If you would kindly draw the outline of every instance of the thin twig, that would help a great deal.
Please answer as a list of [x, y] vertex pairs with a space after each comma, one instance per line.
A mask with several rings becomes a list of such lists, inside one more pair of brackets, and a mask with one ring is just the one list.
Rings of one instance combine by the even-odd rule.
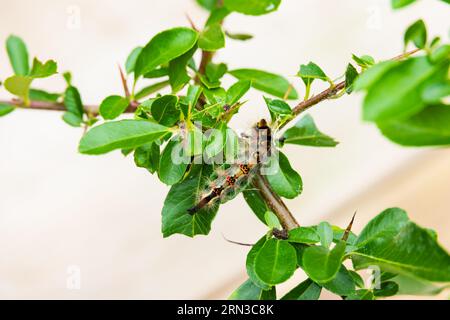
[[[48, 102], [35, 101], [31, 101], [29, 105], [27, 106], [24, 105], [23, 101], [16, 99], [10, 100], [0, 100], [0, 103], [5, 104], [13, 105], [17, 108], [20, 108], [34, 110], [60, 111], [67, 111], [66, 107], [62, 103]], [[98, 115], [98, 111], [99, 105], [84, 105], [83, 108], [85, 112], [90, 114], [94, 116]], [[124, 113], [131, 113], [135, 112], [140, 103], [131, 100], [130, 104]]]
[[254, 186], [259, 190], [263, 198], [269, 207], [275, 214], [278, 218], [283, 228], [288, 231], [299, 227], [300, 226], [294, 217], [280, 197], [273, 191], [266, 178], [259, 173], [257, 173], [253, 181]]
[[[338, 83], [334, 86], [329, 88], [314, 96], [306, 100], [301, 102], [295, 106], [292, 112], [294, 116], [291, 120], [285, 122], [280, 125], [280, 129], [286, 125], [296, 117], [310, 108], [315, 105], [319, 103], [336, 95], [340, 90], [344, 89], [346, 84], [345, 80]], [[401, 60], [410, 56], [420, 51], [420, 49], [417, 49], [401, 54], [391, 59], [395, 61]]]

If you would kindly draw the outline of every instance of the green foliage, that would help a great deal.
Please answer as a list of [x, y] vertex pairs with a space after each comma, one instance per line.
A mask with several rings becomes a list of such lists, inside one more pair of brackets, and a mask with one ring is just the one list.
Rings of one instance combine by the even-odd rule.
[[44, 63], [40, 62], [36, 57], [33, 61], [33, 63], [32, 68], [29, 75], [32, 78], [44, 78], [48, 77], [57, 73], [57, 65], [55, 61], [51, 60], [48, 61]]
[[281, 298], [281, 300], [318, 300], [321, 292], [322, 288], [310, 279], [307, 279], [294, 288]]
[[[42, 61], [34, 58], [31, 67], [26, 44], [19, 38], [11, 35], [6, 42], [6, 48], [14, 73], [4, 81], [4, 88], [18, 98], [8, 103], [0, 103], [0, 117], [24, 107], [64, 110], [63, 120], [71, 126], [89, 129], [80, 141], [79, 152], [86, 154], [102, 154], [118, 149], [125, 155], [132, 154], [136, 166], [158, 176], [159, 180], [170, 187], [162, 211], [162, 233], [164, 237], [180, 234], [190, 237], [209, 234], [211, 226], [221, 204], [233, 199], [242, 191], [245, 201], [267, 231], [248, 253], [246, 261], [247, 280], [231, 294], [230, 299], [276, 300], [276, 286], [290, 279], [297, 269], [302, 269], [308, 277], [280, 299], [287, 300], [316, 300], [324, 289], [347, 300], [372, 300], [400, 294], [434, 295], [448, 287], [450, 282], [450, 255], [437, 243], [437, 233], [412, 222], [403, 210], [396, 208], [386, 210], [369, 222], [359, 235], [326, 222], [307, 227], [289, 223], [281, 198], [293, 199], [303, 191], [302, 179], [285, 154], [277, 150], [287, 144], [320, 147], [335, 147], [338, 143], [331, 137], [321, 132], [310, 115], [305, 115], [292, 126], [288, 126], [298, 115], [322, 100], [338, 98], [356, 91], [363, 91], [363, 118], [375, 124], [389, 140], [405, 146], [427, 146], [450, 145], [450, 82], [449, 78], [450, 46], [439, 37], [428, 40], [425, 23], [418, 19], [404, 33], [404, 49], [412, 42], [418, 49], [391, 60], [378, 62], [370, 55], [353, 55], [343, 74], [336, 77], [346, 82], [335, 83], [316, 63], [301, 64], [297, 75], [306, 86], [304, 101], [297, 101], [294, 109], [285, 100], [299, 99], [297, 91], [284, 76], [256, 69], [236, 69], [229, 71], [226, 62], [216, 62], [215, 52], [225, 47], [225, 37], [237, 40], [252, 39], [247, 33], [230, 33], [223, 30], [223, 20], [233, 12], [256, 16], [276, 11], [281, 0], [196, 0], [199, 4], [210, 12], [203, 30], [180, 27], [166, 30], [154, 36], [146, 46], [133, 49], [125, 61], [126, 75], [133, 74], [134, 82], [125, 96], [113, 95], [104, 98], [97, 112], [84, 106], [79, 91], [72, 83], [71, 72], [62, 73], [66, 85], [64, 92], [50, 92], [32, 87], [33, 81], [57, 74], [57, 64], [54, 60]], [[251, 87], [276, 98], [263, 97], [271, 119], [267, 123], [271, 130], [271, 156], [268, 163], [251, 167], [223, 165], [214, 158], [223, 152], [238, 156], [239, 143], [252, 144], [251, 137], [241, 136], [231, 129], [234, 117], [246, 101], [241, 101]], [[376, 266], [381, 269], [380, 287], [374, 288], [365, 284], [357, 271]], [[329, 82], [329, 88], [321, 93], [311, 92], [314, 80]], [[392, 0], [392, 7], [399, 8], [412, 4], [414, 0]], [[227, 90], [224, 86], [227, 73], [238, 79]], [[112, 121], [123, 114], [134, 112], [131, 119]], [[157, 93], [170, 86], [172, 93], [164, 95]], [[268, 173], [263, 180], [254, 173]]]
[[6, 42], [6, 47], [10, 62], [16, 76], [24, 76], [28, 75], [29, 71], [29, 57], [27, 48], [25, 44], [22, 39], [16, 36], [10, 35]]
[[81, 140], [79, 146], [79, 152], [85, 154], [96, 155], [106, 153], [116, 149], [135, 148], [147, 143], [153, 142], [169, 133], [169, 129], [154, 122], [143, 120], [119, 120], [121, 121], [108, 122], [95, 127], [88, 131]]
[[100, 105], [99, 110], [100, 115], [105, 119], [107, 120], [111, 120], [116, 118], [122, 114], [127, 108], [129, 104], [129, 100], [126, 98], [120, 96], [114, 95], [113, 95], [104, 99]]
[[302, 191], [302, 181], [300, 176], [291, 166], [287, 157], [283, 153], [279, 152], [277, 157], [272, 157], [269, 164], [267, 179], [275, 192], [279, 195], [288, 199], [292, 199], [298, 196]]
[[450, 145], [450, 106], [441, 105], [427, 107], [419, 113], [412, 116], [410, 118], [398, 120], [392, 120], [378, 123], [378, 126], [383, 135], [395, 142], [401, 145], [408, 146], [425, 146]]
[[197, 199], [196, 194], [200, 192], [206, 180], [210, 175], [212, 171], [211, 166], [193, 164], [187, 177], [182, 181], [172, 186], [165, 200], [162, 212], [162, 231], [164, 238], [176, 233], [192, 237], [196, 235], [204, 235], [208, 234], [211, 228], [211, 224], [218, 210], [218, 206], [207, 207], [192, 215], [187, 210], [195, 205]]
[[[185, 156], [181, 145], [183, 141], [178, 137], [173, 137], [169, 142], [164, 149], [161, 155], [159, 166], [159, 179], [164, 183], [168, 185], [173, 185], [179, 182], [183, 177], [186, 171], [187, 167], [190, 162], [190, 157]], [[177, 151], [178, 150], [179, 161], [175, 162], [172, 157], [173, 153]]]
[[291, 277], [296, 269], [296, 251], [289, 243], [281, 240], [273, 239], [269, 239], [264, 244], [256, 256], [254, 269], [257, 276], [265, 283], [269, 285], [275, 285], [284, 282]]
[[125, 69], [127, 73], [128, 74], [133, 73], [136, 65], [136, 63], [138, 58], [141, 53], [143, 48], [139, 46], [132, 50], [128, 57], [127, 58], [125, 65]]
[[267, 14], [276, 10], [280, 4], [282, 0], [248, 0], [244, 1], [240, 0], [224, 0], [223, 2], [225, 7], [231, 11], [234, 11], [248, 15], [260, 15]]
[[287, 79], [281, 76], [271, 73], [264, 71], [253, 69], [238, 69], [228, 72], [233, 76], [240, 80], [248, 80], [252, 81], [252, 87], [256, 89], [270, 94], [277, 97], [283, 98], [287, 95], [287, 99], [297, 99], [298, 95], [295, 89], [291, 87]]
[[317, 231], [317, 227], [313, 226], [315, 227], [299, 227], [289, 231], [289, 235], [288, 240], [290, 242], [297, 243], [310, 244], [314, 244], [319, 242], [321, 238], [318, 232]]
[[448, 67], [448, 61], [442, 64], [437, 65], [430, 63], [427, 57], [410, 58], [395, 65], [383, 74], [383, 81], [375, 84], [370, 87], [364, 100], [363, 111], [364, 120], [377, 121], [390, 120], [404, 118], [415, 114], [423, 110], [427, 103], [422, 99], [422, 95], [426, 87], [446, 80]]
[[213, 24], [206, 27], [205, 30], [200, 33], [198, 41], [198, 44], [200, 48], [206, 51], [215, 51], [224, 47], [225, 45], [225, 35], [220, 24], [216, 23], [218, 24]]
[[321, 147], [335, 147], [338, 143], [334, 139], [326, 135], [319, 131], [315, 124], [313, 119], [310, 115], [306, 115], [300, 120], [295, 124], [295, 126], [289, 129], [285, 132], [280, 140], [281, 144], [292, 144], [308, 146]]
[[70, 85], [66, 90], [64, 94], [64, 105], [67, 111], [63, 116], [63, 120], [70, 125], [76, 127], [80, 126], [83, 120], [83, 114], [84, 110], [80, 94], [77, 88]]
[[143, 49], [136, 61], [135, 70], [136, 78], [156, 69], [157, 67], [166, 63], [180, 56], [190, 50], [195, 44], [197, 42], [198, 36], [197, 32], [191, 29], [182, 27], [178, 27], [164, 31], [153, 37], [150, 41]]
[[165, 126], [169, 127], [175, 124], [179, 119], [180, 115], [180, 111], [178, 107], [178, 97], [174, 95], [167, 95], [158, 98], [154, 100], [151, 106], [151, 112], [154, 119], [159, 123]]
[[309, 97], [310, 93], [311, 85], [315, 79], [319, 80], [326, 81], [330, 82], [330, 80], [320, 67], [316, 64], [312, 62], [310, 62], [306, 65], [302, 64], [297, 74], [297, 76], [301, 78], [304, 83], [306, 87], [305, 101]]
[[264, 290], [257, 286], [256, 286], [250, 279], [246, 281], [239, 287], [230, 295], [229, 300], [276, 300], [276, 291], [274, 286], [269, 290]]
[[418, 20], [409, 27], [406, 31], [404, 37], [404, 44], [405, 48], [406, 48], [409, 42], [413, 42], [417, 48], [421, 48], [421, 49], [425, 47], [427, 40], [427, 32], [426, 27], [424, 21], [420, 19], [421, 20]]
[[381, 266], [384, 270], [395, 273], [408, 275], [426, 280], [446, 282], [450, 281], [450, 255], [437, 243], [435, 238], [425, 229], [418, 226], [409, 220], [406, 214], [403, 210], [394, 208], [386, 210], [371, 221], [363, 230], [357, 239], [356, 244], [357, 249], [351, 253], [353, 262], [356, 269], [360, 269], [375, 264]]
[[324, 246], [315, 246], [309, 247], [304, 250], [302, 261], [304, 270], [312, 280], [318, 283], [326, 283], [332, 281], [336, 276], [341, 266], [344, 257], [346, 245], [344, 241], [341, 241], [331, 250]]
[[15, 110], [14, 106], [8, 104], [0, 103], [0, 117], [4, 116], [10, 113]]
[[396, 9], [404, 7], [409, 5], [417, 1], [418, 0], [391, 0], [391, 2], [392, 8]]

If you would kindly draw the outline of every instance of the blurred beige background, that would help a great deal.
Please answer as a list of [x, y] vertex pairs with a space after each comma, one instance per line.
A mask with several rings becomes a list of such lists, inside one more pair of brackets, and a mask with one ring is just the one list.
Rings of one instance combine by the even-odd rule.
[[[248, 249], [227, 243], [222, 236], [241, 242], [254, 242], [266, 231], [245, 205], [242, 198], [222, 206], [210, 236], [191, 239], [181, 236], [163, 239], [160, 232], [160, 214], [167, 188], [144, 170], [135, 167], [132, 158], [125, 158], [118, 152], [99, 157], [81, 156], [75, 151], [82, 131], [66, 126], [58, 113], [19, 110], [0, 120], [0, 298], [135, 298], [139, 299], [166, 298], [226, 298], [235, 286], [245, 280], [245, 257]], [[354, 211], [359, 210], [354, 230], [359, 231], [369, 219], [387, 207], [400, 206], [408, 211], [413, 220], [437, 231], [444, 247], [450, 250], [450, 149], [405, 149], [386, 141], [372, 125], [360, 121], [360, 96], [355, 95], [323, 103], [311, 111], [321, 129], [342, 142], [335, 150], [294, 147], [287, 147], [293, 165], [303, 176], [304, 194], [288, 203], [302, 225], [314, 224], [324, 219], [344, 227]], [[343, 73], [352, 53], [373, 55], [380, 60], [401, 53], [403, 32], [408, 25], [419, 17], [424, 18], [432, 35], [447, 35], [449, 8], [440, 1], [424, 0], [408, 9], [393, 13], [387, 0], [284, 0], [278, 12], [257, 18], [234, 14], [226, 21], [226, 29], [232, 32], [249, 32], [257, 37], [245, 43], [228, 40], [226, 49], [217, 56], [216, 61], [227, 61], [230, 68], [254, 67], [285, 74], [302, 91], [301, 82], [293, 76], [300, 64], [315, 61], [329, 74], [337, 77]], [[129, 51], [137, 45], [144, 45], [156, 32], [178, 25], [187, 25], [186, 13], [200, 26], [208, 15], [191, 0], [137, 1], [39, 0], [2, 1], [0, 15], [0, 41], [4, 42], [10, 33], [20, 35], [27, 42], [31, 56], [58, 60], [60, 71], [71, 70], [86, 103], [97, 103], [108, 94], [122, 93], [116, 63], [123, 63]], [[261, 93], [253, 92], [248, 97], [250, 101], [233, 124], [237, 128], [245, 128], [266, 114]], [[0, 53], [0, 80], [12, 74], [4, 49]], [[57, 77], [40, 82], [39, 87], [63, 91], [64, 83]], [[78, 290], [67, 285], [79, 269], [82, 287]], [[303, 277], [299, 272], [289, 283], [280, 287], [280, 294]], [[0, 98], [8, 97], [4, 89], [0, 89]]]

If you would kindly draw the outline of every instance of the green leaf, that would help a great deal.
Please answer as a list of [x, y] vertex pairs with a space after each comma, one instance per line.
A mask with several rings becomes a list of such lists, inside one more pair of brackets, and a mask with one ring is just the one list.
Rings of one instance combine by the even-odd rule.
[[346, 91], [349, 95], [353, 90], [353, 84], [355, 80], [358, 76], [358, 73], [355, 67], [350, 63], [349, 63], [346, 70], [345, 77], [345, 83]]
[[145, 144], [137, 148], [134, 153], [134, 161], [137, 167], [144, 168], [148, 170], [152, 174], [157, 171], [159, 167], [160, 153], [160, 147], [156, 142]]
[[100, 125], [93, 128], [86, 133], [81, 140], [79, 146], [79, 152], [85, 154], [90, 154], [94, 155], [106, 153], [116, 149], [123, 149], [139, 147], [141, 145], [152, 142], [164, 136], [169, 132], [169, 128], [160, 125], [151, 121], [139, 120], [120, 120], [122, 121], [108, 122]]
[[143, 88], [135, 94], [135, 98], [138, 100], [145, 98], [148, 96], [161, 90], [168, 86], [171, 83], [167, 80], [160, 82], [147, 86]]
[[199, 5], [206, 9], [211, 11], [212, 10], [217, 7], [217, 0], [196, 0]]
[[16, 36], [12, 35], [7, 38], [6, 45], [7, 51], [11, 65], [14, 71], [15, 75], [20, 76], [27, 76], [29, 73], [29, 60], [28, 51], [26, 46], [22, 39]]
[[375, 61], [373, 57], [368, 55], [358, 56], [354, 54], [352, 54], [352, 58], [361, 68], [365, 69], [370, 67], [374, 65], [375, 63]]
[[112, 95], [104, 99], [101, 104], [99, 108], [99, 112], [102, 117], [107, 120], [111, 120], [116, 118], [122, 114], [127, 108], [129, 104], [129, 100], [127, 98], [116, 95]]
[[277, 10], [282, 0], [248, 0], [244, 1], [240, 0], [224, 0], [223, 2], [225, 7], [231, 11], [233, 11], [248, 15], [263, 15]]
[[340, 296], [347, 296], [355, 293], [355, 284], [354, 279], [348, 270], [342, 265], [339, 270], [334, 279], [328, 282], [322, 284], [323, 287], [329, 291], [336, 294]]
[[306, 248], [304, 251], [302, 260], [303, 268], [307, 275], [314, 281], [320, 284], [327, 283], [334, 279], [340, 269], [345, 252], [346, 245], [344, 241], [340, 241], [332, 250], [322, 246], [314, 246]]
[[204, 155], [211, 159], [218, 155], [220, 156], [220, 163], [223, 160], [221, 156], [224, 156], [224, 148], [227, 142], [227, 124], [224, 122], [222, 122], [213, 128], [216, 130], [212, 130], [206, 138], [206, 143]]
[[[186, 99], [188, 106], [189, 111], [191, 112], [195, 107], [202, 93], [202, 88], [201, 86], [191, 85], [188, 88]], [[186, 117], [189, 115], [185, 114], [185, 118]]]
[[274, 239], [269, 239], [264, 245], [256, 256], [255, 265], [255, 271], [258, 277], [264, 282], [270, 285], [275, 285], [284, 282], [290, 278], [296, 270], [297, 264], [296, 251], [292, 245], [285, 241]]
[[187, 65], [197, 49], [197, 46], [193, 46], [190, 50], [174, 60], [170, 61], [169, 66], [169, 78], [170, 84], [172, 88], [172, 92], [175, 93], [181, 90], [189, 81], [191, 79], [187, 72]]
[[406, 48], [409, 43], [409, 42], [413, 42], [417, 48], [421, 48], [422, 50], [425, 46], [427, 41], [427, 32], [425, 24], [423, 20], [419, 19], [410, 26], [408, 28], [405, 33], [404, 38], [404, 47]]
[[215, 51], [224, 47], [225, 45], [225, 35], [220, 24], [213, 24], [208, 26], [200, 33], [198, 41], [198, 45], [202, 50], [207, 51]]
[[357, 249], [351, 253], [354, 266], [357, 270], [373, 265], [378, 265], [384, 270], [390, 272], [407, 275], [431, 281], [450, 281], [450, 257], [446, 251], [438, 244], [433, 236], [429, 231], [418, 226], [409, 220], [404, 211], [400, 209], [395, 208], [386, 210], [368, 223], [361, 233], [356, 242]]
[[292, 110], [290, 106], [285, 102], [282, 100], [276, 99], [272, 99], [265, 97], [264, 98], [264, 99], [269, 110], [269, 112], [271, 116], [272, 121], [274, 121], [277, 119], [292, 115]]
[[400, 229], [407, 224], [409, 220], [407, 215], [405, 211], [401, 209], [397, 208], [389, 208], [384, 211], [377, 216], [368, 223], [358, 237], [355, 243], [355, 246], [362, 247], [371, 242], [375, 242], [379, 239], [386, 238], [392, 238], [397, 235]]
[[397, 294], [402, 295], [418, 295], [429, 296], [436, 295], [440, 293], [444, 290], [450, 287], [450, 284], [444, 285], [437, 285], [429, 281], [417, 278], [404, 275], [398, 275], [393, 278], [394, 282], [398, 284], [399, 288]]
[[297, 76], [301, 78], [306, 86], [310, 86], [315, 79], [321, 80], [324, 81], [328, 81], [328, 77], [327, 76], [319, 66], [313, 62], [310, 62], [306, 65], [302, 64], [297, 74]]
[[178, 135], [169, 142], [163, 151], [161, 155], [158, 174], [161, 181], [167, 185], [173, 185], [179, 182], [183, 177], [186, 171], [188, 164], [190, 164], [190, 157], [184, 155], [182, 145], [182, 141]]
[[31, 101], [36, 101], [49, 102], [53, 103], [58, 101], [58, 100], [61, 96], [61, 94], [57, 93], [51, 93], [43, 90], [37, 89], [30, 89], [29, 93], [29, 97]]
[[399, 61], [388, 60], [390, 61], [384, 61], [377, 64], [361, 73], [357, 78], [354, 83], [353, 88], [354, 91], [367, 90], [369, 89], [378, 83], [390, 69], [400, 64]]
[[243, 191], [243, 196], [246, 202], [255, 214], [259, 220], [265, 224], [265, 220], [264, 216], [266, 212], [270, 210], [266, 203], [263, 199], [259, 191], [257, 190], [253, 190], [251, 187]]
[[4, 116], [10, 113], [15, 110], [15, 107], [11, 105], [2, 103], [0, 103], [0, 117]]
[[333, 237], [334, 235], [332, 227], [328, 222], [322, 222], [317, 226], [316, 231], [319, 236], [320, 240], [322, 246], [328, 249], [333, 241]]
[[448, 65], [434, 65], [430, 63], [427, 57], [419, 57], [417, 58], [410, 58], [391, 68], [383, 76], [383, 80], [371, 86], [364, 100], [363, 109], [363, 116], [365, 120], [374, 121], [380, 121], [404, 118], [419, 112], [426, 106], [421, 97], [424, 88], [432, 83], [439, 82], [446, 78]]
[[268, 210], [265, 214], [264, 219], [265, 217], [266, 224], [269, 228], [273, 229], [273, 228], [281, 230], [282, 228], [282, 227], [277, 217], [273, 212], [269, 211]]
[[209, 63], [208, 63], [206, 67], [205, 74], [209, 81], [213, 83], [218, 82], [220, 87], [220, 80], [228, 70], [227, 65], [223, 63], [217, 64], [211, 62]]
[[391, 0], [391, 5], [393, 9], [398, 9], [406, 6], [411, 4], [415, 2], [417, 0]]
[[225, 34], [229, 38], [234, 40], [245, 41], [249, 40], [253, 38], [253, 35], [244, 33], [231, 33], [226, 31]]
[[78, 116], [78, 118], [82, 118], [84, 110], [80, 95], [78, 89], [75, 87], [71, 86], [66, 89], [64, 96], [64, 104], [68, 112], [73, 113], [73, 114]]
[[239, 80], [229, 88], [227, 92], [227, 96], [226, 100], [228, 105], [233, 105], [236, 103], [247, 93], [251, 86], [251, 81], [247, 80]]
[[125, 67], [127, 74], [132, 74], [130, 73], [134, 72], [137, 60], [143, 49], [143, 47], [139, 46], [135, 48], [134, 48], [129, 55], [126, 60]]
[[231, 75], [240, 80], [248, 80], [252, 81], [252, 87], [256, 89], [270, 94], [280, 98], [284, 98], [286, 94], [288, 99], [298, 99], [298, 95], [296, 91], [290, 84], [287, 79], [279, 75], [271, 73], [264, 71], [253, 69], [238, 69], [229, 72]]
[[317, 232], [317, 227], [313, 226], [311, 227], [299, 227], [289, 231], [289, 236], [287, 240], [287, 241], [297, 243], [314, 244], [320, 241], [320, 237], [318, 233]]
[[321, 290], [322, 288], [311, 280], [312, 279], [307, 279], [294, 288], [281, 298], [281, 300], [318, 300], [320, 296]]
[[434, 63], [438, 63], [445, 60], [446, 59], [448, 59], [450, 55], [450, 44], [445, 44], [441, 46], [432, 51], [429, 56], [430, 60]]
[[[333, 234], [333, 242], [337, 243], [338, 242], [341, 240], [346, 232], [346, 230], [336, 226], [332, 226]], [[347, 244], [348, 245], [354, 245], [355, 242], [357, 237], [356, 236], [353, 232], [350, 231], [348, 235]]]
[[179, 120], [180, 116], [180, 111], [177, 106], [178, 104], [178, 97], [174, 95], [166, 95], [156, 99], [153, 103], [151, 107], [151, 112], [154, 119], [159, 123], [163, 125], [168, 127], [172, 126]]
[[314, 122], [313, 118], [309, 115], [305, 115], [302, 119], [295, 124], [295, 126], [291, 128], [286, 131], [281, 139], [282, 144], [283, 143], [301, 145], [307, 146], [322, 147], [334, 147], [339, 143], [329, 136], [322, 133], [318, 129]]
[[164, 66], [165, 67], [160, 67], [153, 70], [144, 74], [144, 78], [152, 79], [156, 78], [160, 78], [166, 76], [168, 76], [169, 71], [168, 67]]
[[63, 121], [67, 123], [69, 125], [73, 127], [80, 127], [83, 121], [82, 117], [81, 117], [78, 115], [68, 111], [64, 113], [62, 117]]
[[67, 85], [67, 86], [71, 86], [72, 76], [71, 72], [67, 71], [62, 74], [62, 75]]
[[379, 129], [381, 130], [382, 134], [392, 141], [401, 145], [408, 146], [423, 146], [446, 145], [450, 145], [450, 106], [442, 105], [437, 106], [429, 106], [417, 114], [405, 120], [399, 120], [385, 121], [377, 123]]
[[248, 252], [246, 260], [246, 268], [247, 274], [252, 282], [257, 286], [262, 289], [265, 290], [269, 290], [271, 286], [262, 281], [258, 275], [256, 274], [255, 267], [255, 262], [258, 255], [260, 251], [263, 247], [267, 240], [267, 236], [265, 234], [256, 244], [252, 246], [251, 250]]
[[422, 93], [422, 98], [426, 103], [433, 104], [440, 104], [444, 102], [444, 99], [450, 97], [450, 81], [440, 83], [432, 84], [429, 86], [425, 87]]
[[28, 103], [29, 99], [28, 97], [31, 83], [33, 79], [27, 76], [14, 75], [6, 79], [4, 83], [4, 87], [11, 93], [23, 99], [26, 104]]
[[187, 211], [197, 203], [198, 199], [198, 195], [201, 191], [212, 171], [210, 166], [197, 164], [193, 164], [188, 176], [181, 182], [172, 186], [165, 200], [162, 212], [162, 231], [164, 238], [174, 234], [183, 234], [190, 237], [197, 235], [205, 235], [209, 233], [211, 228], [211, 224], [218, 210], [218, 206], [207, 207], [192, 215]]
[[349, 273], [353, 280], [353, 281], [357, 287], [362, 288], [366, 287], [365, 286], [364, 280], [362, 278], [358, 273], [352, 270], [348, 270]]
[[205, 27], [216, 24], [221, 24], [226, 17], [231, 13], [227, 8], [223, 7], [218, 7], [211, 11], [210, 15], [207, 20], [205, 24]]
[[180, 56], [190, 50], [195, 44], [197, 42], [198, 36], [197, 32], [189, 28], [182, 27], [178, 27], [161, 32], [151, 39], [150, 41], [143, 49], [137, 60], [135, 68], [135, 75], [138, 77], [156, 69], [157, 67], [170, 61]]
[[278, 157], [271, 157], [268, 170], [268, 174], [266, 177], [274, 191], [279, 195], [288, 199], [292, 199], [299, 195], [302, 191], [302, 180], [300, 176], [291, 166], [287, 157], [282, 153], [278, 151]]
[[392, 281], [382, 282], [380, 289], [374, 289], [373, 292], [374, 296], [377, 297], [387, 297], [396, 295], [399, 289], [399, 288], [398, 284]]
[[276, 300], [276, 291], [275, 286], [266, 291], [257, 286], [249, 279], [244, 282], [241, 286], [232, 293], [228, 299], [231, 300]]
[[46, 61], [44, 64], [41, 62], [36, 58], [34, 58], [32, 68], [30, 73], [29, 76], [33, 78], [44, 78], [48, 77], [57, 73], [57, 65], [55, 61], [51, 60]]
[[370, 290], [364, 289], [360, 289], [362, 290], [357, 290], [354, 294], [350, 294], [350, 295], [346, 297], [346, 300], [375, 300], [375, 298], [372, 291]]

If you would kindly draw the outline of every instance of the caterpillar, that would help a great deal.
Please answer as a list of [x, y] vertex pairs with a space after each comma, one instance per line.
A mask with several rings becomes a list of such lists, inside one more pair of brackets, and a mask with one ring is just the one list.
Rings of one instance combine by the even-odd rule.
[[250, 147], [256, 147], [255, 150], [248, 152], [243, 156], [241, 155], [238, 160], [238, 164], [229, 165], [225, 165], [221, 167], [213, 173], [209, 180], [211, 181], [207, 186], [206, 190], [196, 205], [187, 210], [192, 215], [209, 205], [214, 205], [218, 203], [224, 203], [232, 199], [243, 190], [245, 189], [250, 182], [251, 178], [260, 165], [266, 161], [271, 154], [272, 140], [271, 131], [266, 121], [262, 119], [257, 124], [253, 133], [250, 137]]

